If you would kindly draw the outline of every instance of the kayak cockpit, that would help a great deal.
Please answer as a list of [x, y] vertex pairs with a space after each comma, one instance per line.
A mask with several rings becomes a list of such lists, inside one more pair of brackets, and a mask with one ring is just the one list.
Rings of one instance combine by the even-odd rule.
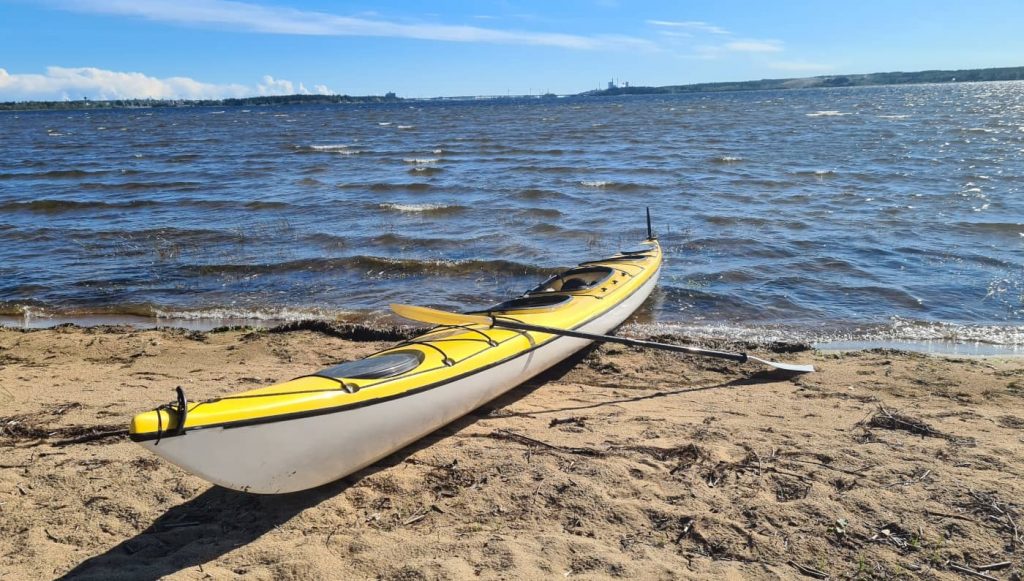
[[612, 268], [597, 266], [575, 268], [550, 278], [526, 293], [530, 295], [541, 293], [585, 291], [598, 286], [614, 276], [615, 272]]
[[540, 294], [538, 295], [529, 295], [505, 301], [487, 309], [485, 312], [491, 313], [496, 312], [514, 312], [529, 311], [533, 312], [551, 310], [565, 306], [573, 297], [568, 295], [560, 294]]
[[344, 362], [314, 373], [311, 375], [339, 380], [344, 379], [379, 379], [393, 377], [412, 370], [419, 366], [424, 361], [424, 353], [418, 350], [404, 349], [358, 360]]

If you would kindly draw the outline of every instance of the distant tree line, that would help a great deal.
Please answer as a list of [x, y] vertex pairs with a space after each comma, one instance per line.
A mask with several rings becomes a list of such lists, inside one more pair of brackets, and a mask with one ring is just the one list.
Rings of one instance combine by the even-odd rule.
[[372, 103], [395, 102], [403, 100], [392, 93], [381, 96], [313, 95], [260, 96], [256, 97], [200, 100], [168, 99], [137, 99], [95, 100], [85, 99], [73, 101], [25, 101], [0, 103], [0, 110], [63, 110], [137, 108], [209, 107], [267, 106], [278, 105], [311, 104]]
[[897, 72], [781, 79], [767, 79], [751, 81], [706, 83], [655, 87], [635, 86], [612, 87], [607, 89], [590, 91], [580, 94], [586, 96], [602, 96], [658, 94], [698, 93], [732, 91], [775, 90], [806, 88], [938, 83], [1024, 80], [1024, 67], [997, 68], [957, 70], [935, 70], [916, 72]]
[[[821, 76], [804, 78], [768, 79], [750, 81], [705, 83], [654, 87], [644, 86], [626, 86], [583, 92], [578, 96], [600, 96], [720, 92], [733, 91], [770, 90], [885, 85], [1024, 80], [1024, 67], [955, 70], [940, 70]], [[51, 110], [184, 107], [224, 107], [308, 104], [335, 104], [399, 102], [405, 100], [390, 92], [382, 96], [302, 95], [266, 96], [209, 100], [159, 99], [140, 99], [57, 101], [28, 101], [0, 103], [0, 110]], [[550, 93], [543, 98], [555, 98]]]
[[304, 104], [366, 103], [387, 102], [396, 102], [402, 100], [393, 93], [388, 93], [383, 96], [318, 95], [305, 95], [301, 94], [282, 96], [266, 96], [242, 98], [231, 98], [218, 101], [214, 105], [233, 106], [258, 106]]

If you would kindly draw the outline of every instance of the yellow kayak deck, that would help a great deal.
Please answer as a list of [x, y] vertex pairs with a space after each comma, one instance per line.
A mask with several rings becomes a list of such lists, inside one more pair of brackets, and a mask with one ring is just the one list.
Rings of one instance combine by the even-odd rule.
[[[558, 337], [551, 334], [494, 328], [483, 325], [437, 326], [415, 338], [374, 354], [360, 362], [393, 354], [387, 361], [405, 359], [411, 361], [412, 368], [384, 377], [354, 377], [330, 376], [331, 369], [270, 386], [204, 402], [187, 403], [184, 426], [180, 425], [180, 414], [172, 405], [135, 415], [128, 432], [133, 440], [159, 439], [186, 429], [244, 425], [333, 412], [352, 407], [364, 406], [433, 388], [493, 366], [528, 352]], [[551, 278], [518, 299], [513, 299], [486, 311], [526, 323], [566, 329], [577, 328], [607, 312], [639, 289], [659, 271], [663, 254], [656, 240], [647, 240], [643, 249], [585, 263]]]

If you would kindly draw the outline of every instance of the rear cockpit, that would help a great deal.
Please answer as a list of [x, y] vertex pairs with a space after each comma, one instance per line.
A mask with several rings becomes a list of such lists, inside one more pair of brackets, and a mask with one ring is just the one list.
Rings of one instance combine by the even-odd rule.
[[585, 291], [598, 286], [612, 277], [615, 273], [612, 268], [599, 266], [588, 266], [575, 268], [550, 278], [533, 289], [529, 290], [527, 295], [558, 292], [574, 292]]

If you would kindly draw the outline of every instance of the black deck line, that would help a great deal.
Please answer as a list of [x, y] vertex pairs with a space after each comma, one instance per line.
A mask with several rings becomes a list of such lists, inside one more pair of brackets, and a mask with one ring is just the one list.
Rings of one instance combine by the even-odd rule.
[[[182, 434], [172, 434], [156, 432], [141, 434], [128, 434], [132, 441], [139, 442], [160, 439], [167, 439], [184, 435], [192, 431], [216, 428], [230, 429], [331, 414], [382, 403], [410, 396], [463, 379], [526, 355], [559, 339], [567, 338], [563, 336], [554, 336], [546, 341], [517, 354], [445, 380], [422, 386], [389, 396], [337, 406], [235, 421], [191, 427], [186, 429]], [[602, 316], [627, 300], [645, 286], [644, 282], [615, 305], [575, 326], [570, 330], [576, 330]]]

